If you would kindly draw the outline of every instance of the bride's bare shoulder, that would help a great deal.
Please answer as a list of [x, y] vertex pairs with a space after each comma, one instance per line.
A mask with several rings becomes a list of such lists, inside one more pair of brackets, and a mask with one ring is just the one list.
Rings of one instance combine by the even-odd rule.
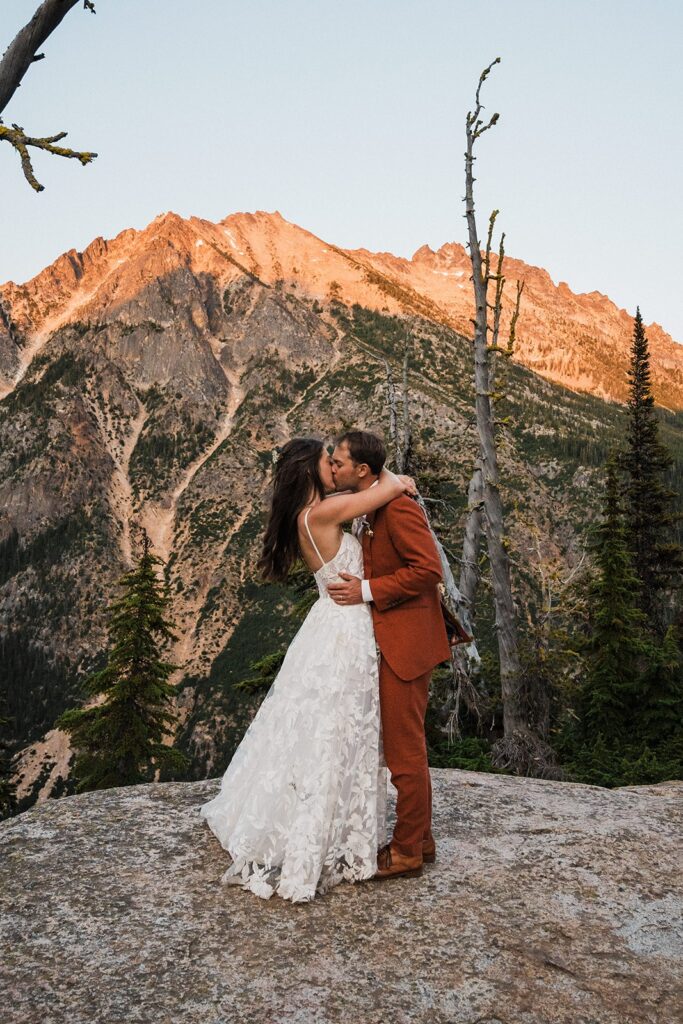
[[324, 499], [313, 506], [311, 506], [309, 518], [309, 522], [321, 522], [329, 518], [330, 510], [334, 510], [335, 504], [352, 492], [334, 492], [334, 493], [326, 495]]

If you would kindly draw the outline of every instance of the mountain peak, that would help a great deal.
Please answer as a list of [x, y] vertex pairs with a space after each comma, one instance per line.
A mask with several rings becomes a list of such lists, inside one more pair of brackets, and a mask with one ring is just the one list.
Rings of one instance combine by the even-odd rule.
[[[182, 265], [195, 275], [208, 274], [222, 286], [244, 271], [269, 285], [286, 284], [300, 296], [323, 303], [333, 297], [349, 305], [358, 304], [397, 316], [428, 316], [470, 337], [473, 306], [470, 261], [465, 247], [456, 241], [446, 242], [435, 251], [429, 244], [421, 245], [410, 259], [362, 248], [345, 250], [285, 219], [279, 211], [236, 212], [215, 223], [198, 217], [183, 218], [172, 210], [159, 214], [143, 230], [126, 229], [111, 240], [97, 236], [82, 253], [71, 249], [21, 287], [8, 281], [1, 293], [12, 312], [13, 323], [23, 332], [47, 331], [70, 319], [83, 319], [83, 304], [93, 311], [134, 295], [141, 287]], [[598, 289], [584, 294], [573, 293], [565, 281], [555, 285], [547, 270], [506, 256], [506, 284], [501, 335], [508, 329], [517, 280], [525, 283], [514, 358], [540, 374], [565, 386], [622, 401], [626, 398], [626, 372], [630, 351], [632, 324], [629, 316]], [[683, 351], [658, 324], [647, 327], [651, 344], [654, 391], [659, 404], [683, 409]]]
[[180, 222], [185, 223], [185, 219], [173, 211], [170, 210], [158, 215], [149, 223], [148, 227], [162, 223], [173, 222], [177, 223]]
[[434, 250], [426, 243], [416, 250], [411, 259], [411, 262], [418, 262], [425, 259], [431, 259], [436, 255]]

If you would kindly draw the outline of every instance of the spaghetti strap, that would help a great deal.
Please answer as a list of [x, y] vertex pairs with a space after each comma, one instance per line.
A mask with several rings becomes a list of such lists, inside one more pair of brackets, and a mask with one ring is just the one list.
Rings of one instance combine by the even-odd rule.
[[304, 521], [309, 538], [314, 549], [321, 563], [320, 569], [326, 564], [314, 540], [308, 524], [308, 517], [310, 512], [310, 508], [308, 508], [305, 514]]

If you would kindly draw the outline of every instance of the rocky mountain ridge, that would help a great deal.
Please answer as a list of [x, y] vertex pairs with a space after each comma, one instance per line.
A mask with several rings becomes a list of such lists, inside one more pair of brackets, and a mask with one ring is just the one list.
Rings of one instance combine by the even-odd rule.
[[[279, 282], [291, 285], [310, 299], [325, 302], [331, 295], [348, 305], [358, 304], [393, 314], [418, 313], [440, 322], [465, 336], [471, 335], [472, 299], [469, 258], [462, 244], [446, 243], [436, 253], [426, 245], [418, 249], [411, 260], [364, 249], [346, 250], [325, 242], [274, 213], [232, 214], [217, 224], [194, 216], [186, 220], [171, 212], [159, 216], [144, 230], [125, 229], [112, 240], [96, 239], [81, 253], [71, 249], [23, 286], [9, 282], [0, 288], [6, 330], [0, 346], [0, 394], [7, 393], [52, 332], [70, 319], [89, 320], [112, 314], [147, 281], [184, 266], [196, 275], [208, 274], [228, 281], [246, 273], [273, 287]], [[633, 319], [599, 291], [575, 295], [564, 281], [555, 286], [547, 271], [506, 256], [507, 300], [502, 329], [507, 327], [516, 281], [526, 282], [515, 359], [540, 374], [567, 387], [623, 402], [627, 389], [626, 371]], [[659, 404], [672, 409], [683, 409], [683, 349], [655, 322], [646, 327], [651, 348], [654, 392]], [[190, 315], [198, 317], [200, 327], [205, 313], [196, 306]]]

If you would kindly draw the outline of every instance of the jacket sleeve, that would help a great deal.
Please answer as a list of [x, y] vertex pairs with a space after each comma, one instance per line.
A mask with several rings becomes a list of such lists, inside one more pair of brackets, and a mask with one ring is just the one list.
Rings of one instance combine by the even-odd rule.
[[390, 539], [404, 565], [393, 573], [371, 578], [370, 582], [374, 604], [381, 612], [404, 601], [434, 589], [442, 578], [440, 559], [424, 514], [419, 505], [408, 497], [403, 496], [389, 503], [385, 510], [386, 524]]

